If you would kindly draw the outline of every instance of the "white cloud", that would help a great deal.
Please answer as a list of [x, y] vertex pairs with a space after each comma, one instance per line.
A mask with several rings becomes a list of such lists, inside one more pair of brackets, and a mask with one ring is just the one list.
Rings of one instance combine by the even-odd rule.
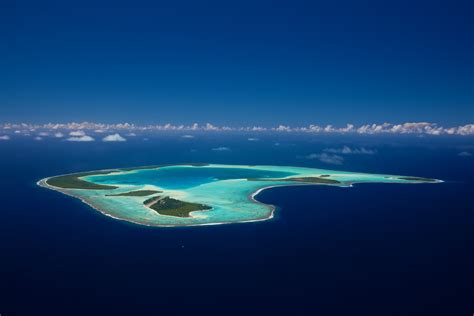
[[219, 130], [219, 128], [209, 123], [207, 123], [204, 128], [205, 131], [214, 131]]
[[375, 150], [367, 149], [363, 147], [359, 148], [351, 148], [348, 146], [344, 146], [341, 148], [328, 148], [323, 150], [323, 151], [328, 153], [343, 154], [357, 154], [372, 155], [376, 153], [376, 151]]
[[127, 140], [119, 134], [117, 133], [106, 136], [102, 140], [105, 142], [123, 142]]
[[187, 138], [190, 139], [195, 137], [192, 135], [187, 134], [185, 135], [180, 136], [183, 138]]
[[274, 128], [275, 131], [279, 131], [290, 132], [291, 130], [292, 129], [288, 126], [280, 125], [276, 128]]
[[58, 132], [54, 134], [54, 137], [59, 138], [65, 137], [64, 136], [64, 134], [60, 132]]
[[37, 136], [33, 139], [37, 141], [41, 141], [43, 138], [39, 136]]
[[132, 132], [132, 133], [125, 134], [127, 135], [125, 136], [131, 137], [135, 137], [136, 135], [136, 134]]
[[336, 130], [332, 125], [328, 125], [323, 129], [324, 131], [324, 132], [328, 133], [335, 132]]
[[228, 147], [215, 147], [217, 148], [212, 148], [213, 151], [228, 151], [232, 150]]
[[82, 135], [84, 136], [72, 137], [68, 138], [67, 141], [76, 142], [90, 142], [95, 140], [95, 139], [87, 135]]
[[251, 137], [253, 138], [248, 138], [248, 141], [259, 141], [259, 138], [255, 138]]
[[341, 128], [340, 131], [344, 133], [351, 132], [354, 130], [354, 125], [352, 124], [347, 124], [345, 128]]
[[54, 131], [56, 130], [69, 131], [71, 137], [78, 137], [83, 136], [89, 131], [114, 133], [120, 131], [131, 133], [147, 131], [147, 132], [160, 131], [197, 131], [216, 132], [239, 131], [266, 132], [264, 131], [283, 132], [308, 133], [332, 133], [347, 134], [352, 133], [373, 135], [371, 134], [405, 134], [428, 135], [434, 136], [443, 135], [461, 135], [463, 136], [474, 135], [474, 124], [469, 124], [458, 126], [443, 127], [435, 123], [425, 122], [408, 122], [397, 124], [388, 123], [378, 124], [369, 124], [358, 126], [351, 124], [347, 124], [343, 127], [338, 127], [331, 125], [322, 126], [314, 124], [303, 126], [291, 127], [287, 125], [280, 125], [276, 127], [246, 126], [235, 127], [219, 126], [208, 123], [201, 125], [195, 123], [191, 125], [176, 125], [172, 124], [140, 126], [128, 123], [108, 124], [88, 122], [72, 122], [67, 123], [30, 124], [22, 123], [15, 124], [9, 123], [0, 124], [0, 129], [7, 130], [34, 131], [39, 130]]
[[0, 135], [0, 140], [10, 140], [10, 136], [6, 135], [2, 135], [1, 137]]
[[325, 153], [317, 154], [314, 153], [307, 156], [305, 157], [308, 159], [316, 159], [324, 163], [331, 164], [339, 165], [343, 164], [344, 160], [345, 159], [341, 156], [333, 154], [329, 154]]
[[267, 129], [268, 128], [258, 126], [255, 126], [251, 127], [247, 128], [249, 129], [245, 128], [244, 129], [246, 130], [259, 132], [260, 131], [266, 131]]
[[474, 135], [474, 124], [469, 124], [467, 125], [458, 127], [457, 130], [457, 134], [462, 135]]
[[49, 135], [49, 133], [45, 132], [40, 132], [38, 135], [42, 137], [50, 136]]
[[465, 151], [461, 152], [458, 154], [458, 156], [463, 157], [471, 157], [472, 155], [472, 153]]
[[68, 134], [71, 136], [76, 137], [84, 136], [86, 135], [84, 131], [80, 130], [76, 131], [72, 131]]

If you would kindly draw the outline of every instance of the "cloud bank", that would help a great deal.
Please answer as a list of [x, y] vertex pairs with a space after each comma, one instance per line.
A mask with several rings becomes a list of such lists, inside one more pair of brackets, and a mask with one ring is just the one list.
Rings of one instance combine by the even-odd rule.
[[459, 135], [463, 136], [474, 135], [474, 124], [446, 127], [434, 123], [426, 122], [409, 122], [398, 124], [387, 123], [379, 124], [369, 124], [357, 126], [353, 124], [348, 124], [342, 127], [336, 127], [332, 125], [321, 126], [313, 124], [306, 126], [298, 127], [294, 127], [287, 125], [281, 125], [274, 127], [250, 126], [233, 127], [223, 126], [219, 126], [208, 123], [201, 125], [197, 123], [190, 125], [176, 125], [172, 124], [156, 125], [137, 125], [128, 123], [108, 124], [85, 122], [79, 123], [73, 122], [71, 123], [52, 123], [44, 124], [8, 123], [0, 124], [0, 130], [16, 130], [22, 133], [32, 132], [38, 130], [45, 132], [67, 131], [71, 137], [79, 137], [87, 135], [85, 131], [97, 133], [113, 132], [134, 133], [140, 132], [179, 131], [195, 132], [194, 131], [214, 132], [218, 131], [255, 132], [301, 133], [324, 134], [358, 134], [365, 135], [388, 134], [402, 134], [425, 135], [439, 136], [440, 135]]
[[1, 137], [0, 135], [0, 140], [10, 140], [10, 136], [6, 135], [2, 135]]

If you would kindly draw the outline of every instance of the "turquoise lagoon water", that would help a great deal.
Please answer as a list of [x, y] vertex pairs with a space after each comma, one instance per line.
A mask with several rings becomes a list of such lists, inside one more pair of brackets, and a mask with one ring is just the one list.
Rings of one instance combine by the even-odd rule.
[[[217, 165], [212, 164], [204, 166], [181, 165], [161, 167], [153, 169], [140, 169], [109, 174], [83, 177], [83, 179], [94, 183], [116, 185], [120, 189], [110, 190], [87, 190], [69, 189], [64, 191], [85, 201], [106, 214], [116, 218], [147, 225], [156, 226], [178, 226], [216, 224], [262, 220], [271, 218], [274, 210], [272, 206], [257, 202], [250, 197], [261, 189], [274, 186], [308, 185], [289, 181], [247, 181], [247, 178], [263, 178], [269, 179], [327, 175], [347, 186], [353, 183], [375, 182], [388, 183], [412, 183], [417, 181], [402, 180], [394, 176], [336, 171], [330, 170], [283, 166], [251, 166]], [[159, 194], [189, 202], [205, 204], [211, 206], [211, 210], [194, 212], [187, 218], [161, 215], [143, 205], [144, 201], [151, 197], [114, 197], [105, 195], [141, 189], [156, 189], [164, 192]]]
[[234, 179], [259, 178], [281, 178], [298, 174], [293, 172], [276, 171], [251, 168], [228, 168], [216, 166], [211, 168], [207, 167], [179, 166], [169, 166], [156, 169], [150, 169], [138, 170], [134, 172], [110, 176], [97, 176], [89, 177], [87, 179], [97, 183], [114, 185], [117, 184], [144, 185], [146, 184], [159, 186], [164, 189], [176, 190], [187, 189], [208, 183], [219, 181]]

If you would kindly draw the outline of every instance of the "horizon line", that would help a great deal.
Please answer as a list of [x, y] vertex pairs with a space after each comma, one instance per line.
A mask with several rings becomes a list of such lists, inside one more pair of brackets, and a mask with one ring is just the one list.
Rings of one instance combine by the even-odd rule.
[[90, 130], [99, 133], [118, 131], [132, 131], [137, 132], [156, 131], [199, 132], [197, 131], [212, 132], [277, 132], [300, 133], [311, 133], [359, 134], [424, 134], [437, 136], [440, 135], [474, 135], [474, 124], [468, 124], [456, 126], [446, 127], [441, 126], [436, 123], [426, 122], [408, 122], [397, 124], [388, 123], [378, 124], [374, 123], [361, 125], [357, 126], [349, 123], [342, 127], [336, 127], [330, 124], [323, 126], [312, 124], [305, 126], [300, 126], [280, 125], [272, 127], [256, 126], [248, 126], [232, 127], [223, 125], [221, 126], [209, 123], [201, 124], [196, 123], [189, 125], [180, 124], [178, 125], [169, 123], [165, 124], [156, 124], [140, 125], [132, 123], [117, 123], [113, 124], [99, 123], [85, 121], [83, 122], [51, 123], [42, 124], [26, 123], [4, 123], [0, 124], [0, 129], [4, 132], [8, 132], [12, 131], [18, 134], [40, 130], [56, 131], [63, 130]]

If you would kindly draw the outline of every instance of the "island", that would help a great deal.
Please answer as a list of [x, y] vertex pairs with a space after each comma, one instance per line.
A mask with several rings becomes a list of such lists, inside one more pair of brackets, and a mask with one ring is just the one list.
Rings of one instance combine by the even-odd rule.
[[263, 190], [277, 186], [318, 185], [348, 187], [358, 183], [394, 183], [405, 184], [440, 183], [442, 180], [420, 177], [361, 173], [289, 166], [232, 165], [197, 163], [160, 165], [81, 172], [49, 177], [38, 181], [39, 186], [57, 191], [78, 198], [93, 208], [110, 217], [142, 225], [164, 227], [211, 225], [260, 221], [273, 218], [275, 206], [258, 202], [255, 197]]

